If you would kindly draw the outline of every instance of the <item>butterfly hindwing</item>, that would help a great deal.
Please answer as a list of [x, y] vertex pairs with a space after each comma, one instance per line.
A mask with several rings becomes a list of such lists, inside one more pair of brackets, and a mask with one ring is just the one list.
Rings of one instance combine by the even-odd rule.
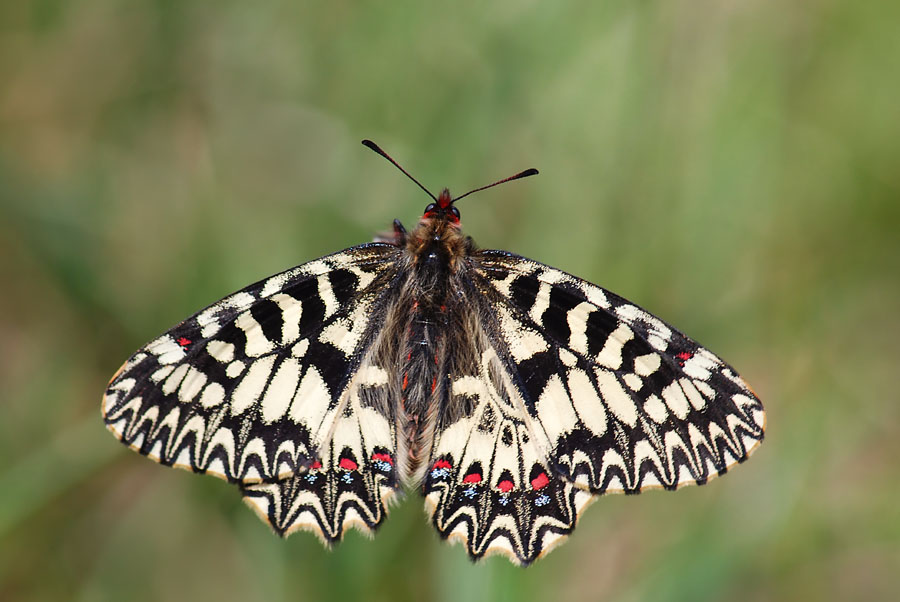
[[307, 472], [275, 483], [247, 484], [241, 486], [246, 502], [280, 534], [285, 535], [301, 529], [312, 530], [329, 544], [340, 540], [345, 527], [354, 526], [366, 532], [372, 532], [384, 520], [386, 504], [396, 493], [398, 480], [395, 470], [395, 419], [390, 403], [388, 373], [370, 359], [377, 354], [373, 350], [364, 359], [345, 391], [335, 412], [327, 445], [320, 452], [321, 459], [314, 462]]
[[720, 359], [655, 316], [608, 291], [550, 267], [504, 252], [482, 251], [477, 264], [486, 296], [495, 296], [502, 341], [506, 341], [515, 374], [511, 377], [520, 387], [529, 413], [540, 425], [551, 445], [550, 460], [559, 475], [594, 493], [614, 491], [636, 492], [647, 487], [673, 488], [686, 483], [703, 483], [747, 458], [763, 437], [765, 418], [760, 401], [733, 369]]
[[[234, 482], [248, 483], [277, 480], [304, 471], [318, 460], [319, 449], [330, 442], [337, 411], [377, 327], [368, 320], [378, 304], [383, 303], [396, 249], [390, 245], [372, 244], [349, 249], [303, 265], [250, 286], [208, 307], [142, 348], [124, 364], [109, 385], [102, 405], [106, 426], [126, 445], [162, 463], [213, 474]], [[388, 449], [393, 443], [388, 438], [378, 443]]]
[[473, 559], [500, 552], [519, 564], [528, 564], [563, 540], [574, 528], [578, 515], [593, 496], [557, 474], [550, 461], [549, 442], [540, 427], [527, 411], [520, 391], [510, 378], [510, 369], [490, 342], [489, 329], [473, 334], [472, 344], [479, 349], [477, 367], [447, 375], [450, 381], [448, 406], [467, 406], [472, 408], [468, 415], [438, 424], [429, 473], [425, 476], [424, 489], [433, 524], [443, 537], [464, 543]]

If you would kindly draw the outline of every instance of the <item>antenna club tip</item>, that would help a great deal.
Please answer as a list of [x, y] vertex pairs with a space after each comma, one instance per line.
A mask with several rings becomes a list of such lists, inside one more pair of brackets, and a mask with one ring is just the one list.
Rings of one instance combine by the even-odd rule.
[[535, 168], [529, 168], [523, 172], [523, 177], [531, 176], [534, 175], [538, 175], [540, 172]]

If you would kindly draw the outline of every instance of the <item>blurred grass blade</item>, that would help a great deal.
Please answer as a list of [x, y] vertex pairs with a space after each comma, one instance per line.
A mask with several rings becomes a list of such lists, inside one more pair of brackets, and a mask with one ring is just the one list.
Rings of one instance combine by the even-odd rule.
[[59, 495], [120, 452], [119, 448], [102, 435], [102, 422], [93, 411], [89, 416], [65, 429], [53, 440], [13, 466], [0, 475], [0, 526], [0, 538], [33, 513], [50, 503]]

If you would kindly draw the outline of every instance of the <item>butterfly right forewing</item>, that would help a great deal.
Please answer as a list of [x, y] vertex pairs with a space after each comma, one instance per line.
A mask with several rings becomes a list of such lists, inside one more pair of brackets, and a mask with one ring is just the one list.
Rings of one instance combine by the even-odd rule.
[[[305, 470], [319, 458], [320, 447], [328, 443], [342, 393], [357, 371], [378, 327], [370, 319], [377, 305], [388, 303], [397, 250], [392, 245], [370, 244], [346, 250], [263, 280], [208, 307], [143, 347], [124, 364], [108, 386], [102, 407], [107, 427], [129, 447], [162, 463], [212, 474], [234, 482], [247, 483], [277, 480]], [[387, 448], [392, 440], [378, 441]]]

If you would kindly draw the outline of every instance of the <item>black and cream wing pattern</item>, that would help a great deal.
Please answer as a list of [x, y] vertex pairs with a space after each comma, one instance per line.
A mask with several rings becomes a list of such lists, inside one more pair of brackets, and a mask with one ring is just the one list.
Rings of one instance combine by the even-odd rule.
[[[600, 494], [703, 484], [746, 459], [764, 438], [765, 416], [761, 402], [732, 367], [664, 321], [609, 291], [561, 271], [505, 251], [478, 250], [461, 232], [455, 200], [444, 188], [410, 233], [396, 220], [393, 234], [316, 260], [255, 283], [209, 306], [139, 349], [114, 375], [103, 398], [102, 415], [109, 430], [126, 445], [162, 464], [217, 476], [237, 486], [248, 505], [280, 535], [309, 529], [329, 545], [339, 541], [348, 527], [373, 532], [385, 519], [389, 502], [407, 492], [421, 493], [432, 523], [442, 538], [463, 543], [472, 559], [500, 553], [518, 564], [530, 564], [570, 535], [583, 509]], [[506, 180], [535, 174], [531, 169]]]
[[208, 307], [143, 347], [124, 364], [107, 389], [102, 410], [107, 426], [125, 445], [163, 464], [210, 474], [240, 485], [247, 499], [282, 533], [298, 528], [311, 528], [329, 542], [340, 538], [344, 522], [372, 529], [384, 518], [384, 502], [393, 495], [398, 483], [392, 467], [396, 435], [390, 408], [384, 405], [387, 374], [366, 353], [379, 338], [376, 316], [396, 273], [396, 247], [373, 243], [328, 256], [256, 283]]
[[426, 495], [435, 526], [443, 536], [465, 542], [473, 558], [499, 552], [525, 564], [551, 549], [573, 530], [580, 513], [598, 494], [618, 492], [635, 493], [651, 488], [675, 489], [684, 484], [703, 484], [747, 458], [763, 438], [765, 418], [760, 401], [729, 365], [661, 320], [611, 292], [555, 269], [503, 251], [485, 251], [473, 257], [473, 282], [480, 305], [479, 366], [465, 374], [450, 375], [451, 405], [472, 407], [469, 416], [438, 429], [431, 471], [426, 480]]

